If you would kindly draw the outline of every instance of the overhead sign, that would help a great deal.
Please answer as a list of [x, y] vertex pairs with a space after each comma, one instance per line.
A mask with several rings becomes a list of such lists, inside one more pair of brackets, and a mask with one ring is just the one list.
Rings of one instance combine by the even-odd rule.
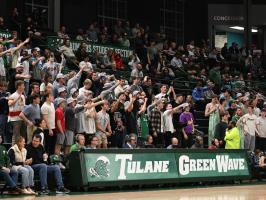
[[[105, 45], [83, 41], [74, 40], [70, 40], [70, 47], [73, 51], [77, 51], [79, 47], [81, 42], [86, 44], [86, 49], [87, 53], [91, 54], [97, 51], [102, 54], [106, 54], [106, 53], [108, 49], [112, 49], [115, 52], [120, 54], [123, 59], [128, 59], [129, 56], [133, 54], [133, 49], [121, 47], [113, 46], [109, 45]], [[54, 49], [56, 49], [63, 45], [63, 39], [58, 37], [53, 37], [49, 36], [51, 37], [47, 37], [47, 41], [49, 48]]]

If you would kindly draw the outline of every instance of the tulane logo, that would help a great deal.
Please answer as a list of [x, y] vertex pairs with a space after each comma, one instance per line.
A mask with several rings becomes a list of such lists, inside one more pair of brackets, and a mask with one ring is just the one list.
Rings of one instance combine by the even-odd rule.
[[95, 167], [94, 168], [90, 168], [89, 171], [90, 175], [93, 177], [97, 177], [104, 178], [109, 176], [109, 174], [110, 176], [108, 167], [110, 164], [110, 162], [108, 158], [104, 156], [100, 156], [97, 160], [95, 164]]

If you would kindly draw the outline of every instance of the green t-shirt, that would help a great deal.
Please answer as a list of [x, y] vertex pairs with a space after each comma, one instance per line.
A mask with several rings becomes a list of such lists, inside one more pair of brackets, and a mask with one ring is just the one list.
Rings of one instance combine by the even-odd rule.
[[75, 144], [73, 144], [70, 149], [70, 153], [74, 151], [79, 151], [81, 148], [77, 143]]
[[148, 122], [146, 114], [141, 114], [140, 119], [141, 132], [141, 136], [142, 138], [146, 138], [148, 136], [149, 132]]

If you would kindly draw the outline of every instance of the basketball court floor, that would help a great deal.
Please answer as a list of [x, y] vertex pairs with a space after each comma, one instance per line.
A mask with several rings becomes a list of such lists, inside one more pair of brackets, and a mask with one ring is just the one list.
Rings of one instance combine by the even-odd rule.
[[172, 189], [156, 190], [142, 191], [118, 192], [108, 192], [93, 194], [91, 193], [78, 195], [72, 194], [74, 195], [41, 196], [33, 197], [35, 196], [14, 197], [9, 198], [15, 200], [266, 200], [266, 184], [261, 184], [259, 185], [231, 186], [221, 187], [215, 187], [180, 189]]

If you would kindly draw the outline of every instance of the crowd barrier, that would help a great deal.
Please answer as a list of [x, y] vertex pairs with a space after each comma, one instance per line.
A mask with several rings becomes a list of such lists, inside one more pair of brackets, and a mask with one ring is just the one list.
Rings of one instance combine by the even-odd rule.
[[80, 187], [116, 186], [127, 185], [137, 185], [171, 183], [186, 182], [213, 181], [226, 180], [240, 180], [250, 178], [250, 169], [246, 150], [212, 150], [204, 149], [200, 150], [184, 149], [163, 150], [159, 149], [110, 149], [106, 150], [102, 149], [87, 149], [80, 152], [73, 152], [69, 158], [69, 165], [70, 169], [69, 176], [69, 182], [71, 186]]

